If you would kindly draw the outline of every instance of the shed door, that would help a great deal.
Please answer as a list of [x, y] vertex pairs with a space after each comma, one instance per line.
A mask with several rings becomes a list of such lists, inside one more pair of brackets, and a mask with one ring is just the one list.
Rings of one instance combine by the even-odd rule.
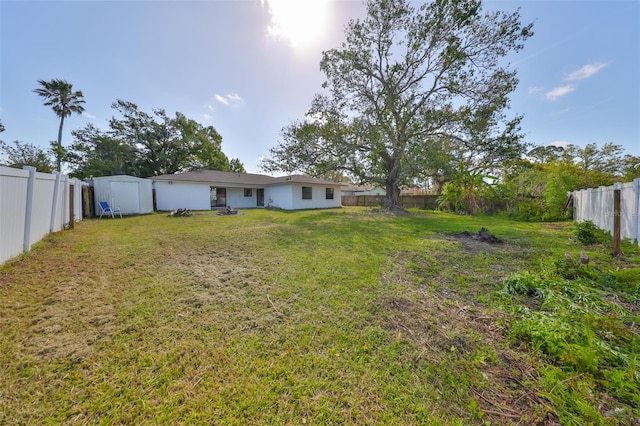
[[139, 198], [139, 185], [135, 182], [112, 182], [110, 183], [113, 200], [108, 200], [112, 207], [121, 209], [122, 213], [137, 213], [141, 212]]

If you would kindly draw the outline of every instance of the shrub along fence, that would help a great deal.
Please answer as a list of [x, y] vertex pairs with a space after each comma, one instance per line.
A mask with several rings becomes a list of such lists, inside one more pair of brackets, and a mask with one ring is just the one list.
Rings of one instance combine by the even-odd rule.
[[13, 257], [30, 250], [32, 244], [37, 242], [49, 233], [58, 231], [73, 226], [74, 221], [82, 220], [82, 182], [57, 172], [50, 174], [37, 172], [33, 167], [25, 166], [23, 170], [0, 166], [0, 264]]
[[615, 236], [614, 231], [616, 212], [614, 205], [616, 190], [619, 190], [619, 221], [620, 237], [638, 243], [640, 239], [640, 177], [631, 182], [622, 184], [618, 183], [612, 186], [586, 189], [569, 192], [573, 198], [574, 214], [574, 219], [578, 222], [589, 220], [602, 229], [608, 231]]
[[[403, 207], [407, 208], [436, 209], [438, 205], [437, 201], [438, 195], [405, 195], [400, 197], [400, 202]], [[342, 206], [353, 206], [376, 207], [382, 206], [384, 202], [384, 196], [380, 195], [360, 195], [356, 196], [342, 196]]]

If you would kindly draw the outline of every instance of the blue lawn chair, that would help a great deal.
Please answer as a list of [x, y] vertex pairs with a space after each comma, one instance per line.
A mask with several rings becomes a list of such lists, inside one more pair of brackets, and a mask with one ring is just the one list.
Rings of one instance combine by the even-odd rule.
[[115, 219], [114, 214], [115, 213], [119, 214], [122, 219], [122, 214], [120, 209], [118, 208], [113, 208], [109, 206], [108, 202], [104, 201], [100, 201], [99, 204], [102, 211], [100, 214], [100, 218], [102, 218], [103, 214], [110, 214], [113, 219], [114, 217]]

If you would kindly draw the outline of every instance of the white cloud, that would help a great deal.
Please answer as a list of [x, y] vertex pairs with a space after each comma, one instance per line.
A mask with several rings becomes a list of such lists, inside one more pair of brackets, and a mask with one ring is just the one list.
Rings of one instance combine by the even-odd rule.
[[567, 85], [563, 86], [560, 86], [553, 89], [545, 93], [545, 97], [549, 100], [553, 101], [574, 91], [575, 87], [571, 85]]
[[579, 69], [571, 73], [566, 77], [565, 76], [564, 81], [577, 81], [586, 79], [594, 75], [608, 65], [608, 63], [601, 63], [597, 63], [589, 64], [585, 65]]
[[214, 106], [210, 104], [206, 104], [205, 106], [209, 111], [214, 112], [215, 112], [215, 110]]
[[242, 97], [235, 93], [231, 93], [226, 95], [215, 94], [214, 97], [215, 100], [225, 105], [232, 106], [236, 106], [240, 105], [244, 103], [244, 101]]
[[550, 143], [549, 145], [559, 147], [566, 148], [569, 144], [570, 146], [570, 142], [562, 140], [558, 140]]
[[229, 103], [227, 99], [224, 97], [218, 94], [217, 93], [214, 97], [217, 101], [226, 105]]
[[538, 94], [543, 92], [544, 90], [544, 88], [543, 87], [535, 86], [536, 87], [531, 87], [528, 89], [528, 93], [531, 94]]
[[96, 116], [90, 114], [85, 111], [82, 114], [83, 116], [92, 120], [95, 120], [96, 118]]
[[228, 94], [227, 97], [231, 102], [243, 102], [243, 100], [240, 96], [235, 93], [230, 93], [232, 94]]
[[203, 118], [206, 120], [211, 120], [213, 117], [209, 114], [205, 114], [207, 113], [203, 114]]

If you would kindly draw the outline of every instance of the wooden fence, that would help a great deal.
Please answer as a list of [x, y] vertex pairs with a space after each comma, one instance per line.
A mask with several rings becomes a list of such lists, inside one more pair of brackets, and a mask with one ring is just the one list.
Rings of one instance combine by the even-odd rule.
[[49, 233], [64, 229], [82, 218], [82, 182], [56, 172], [49, 174], [36, 172], [35, 168], [26, 166], [23, 170], [0, 166], [0, 264], [13, 257], [30, 250], [32, 244], [37, 242]]
[[631, 182], [622, 184], [618, 183], [612, 186], [586, 189], [569, 193], [573, 197], [574, 213], [574, 219], [578, 222], [589, 220], [600, 228], [609, 232], [613, 235], [614, 225], [614, 200], [615, 190], [620, 190], [620, 210], [619, 214], [620, 224], [620, 237], [638, 243], [640, 239], [640, 177]]
[[[408, 208], [431, 209], [436, 209], [438, 205], [437, 201], [438, 195], [405, 195], [400, 197], [400, 202], [403, 207]], [[379, 207], [383, 205], [384, 201], [384, 196], [380, 195], [379, 196], [369, 195], [359, 195], [357, 196], [342, 196], [342, 206], [349, 206]]]

